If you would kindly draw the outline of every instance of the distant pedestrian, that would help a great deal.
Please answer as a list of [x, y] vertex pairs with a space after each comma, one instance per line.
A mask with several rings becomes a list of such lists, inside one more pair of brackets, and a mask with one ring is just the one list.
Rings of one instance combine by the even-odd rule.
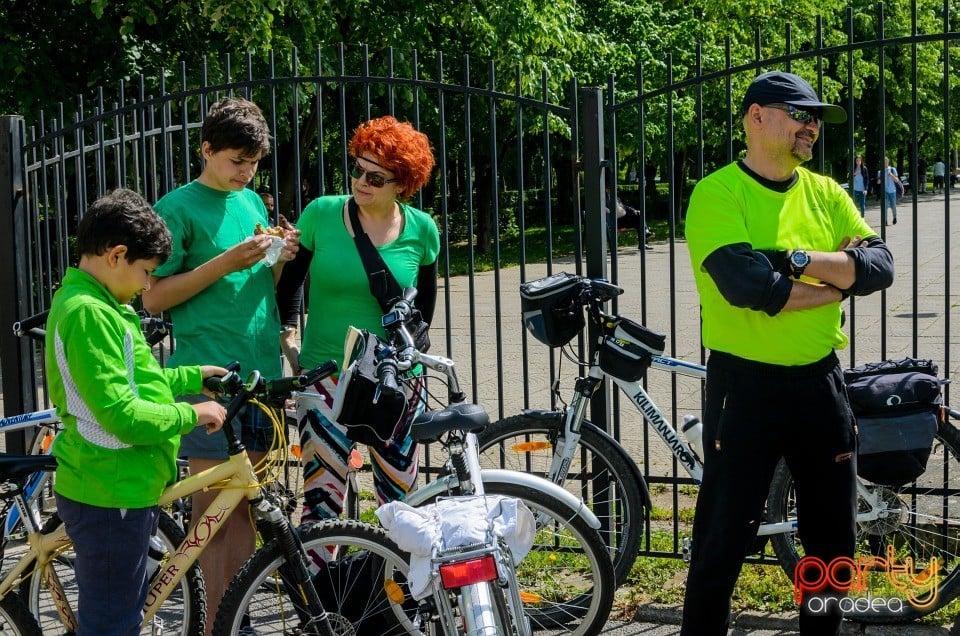
[[633, 229], [637, 231], [638, 250], [652, 249], [647, 240], [653, 236], [653, 232], [647, 228], [642, 214], [633, 207], [623, 203], [618, 196], [615, 200], [612, 199], [609, 186], [606, 191], [608, 241], [611, 246], [617, 243], [617, 235], [619, 230], [628, 229]]
[[852, 189], [854, 201], [861, 214], [861, 218], [865, 216], [866, 201], [869, 181], [869, 172], [867, 168], [863, 163], [862, 155], [857, 155], [855, 158]]
[[920, 157], [917, 164], [918, 168], [918, 187], [917, 191], [922, 194], [926, 194], [927, 172], [928, 166], [927, 161], [924, 157]]
[[933, 166], [933, 193], [944, 193], [944, 179], [946, 172], [946, 166], [940, 157], [938, 157]]
[[892, 212], [892, 224], [897, 224], [897, 215], [896, 204], [898, 197], [903, 196], [904, 186], [900, 179], [896, 168], [890, 165], [890, 161], [888, 157], [884, 157], [884, 170], [878, 173], [878, 182], [881, 186], [884, 198], [883, 197], [882, 213], [883, 223], [887, 224], [887, 208], [890, 208]]

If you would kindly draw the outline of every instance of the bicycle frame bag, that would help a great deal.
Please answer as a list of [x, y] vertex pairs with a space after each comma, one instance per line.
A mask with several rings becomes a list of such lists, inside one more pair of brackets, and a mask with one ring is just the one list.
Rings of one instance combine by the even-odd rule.
[[901, 360], [872, 363], [844, 371], [844, 375], [852, 410], [856, 418], [858, 433], [858, 475], [876, 484], [897, 487], [912, 482], [924, 472], [936, 435], [941, 403], [941, 383], [937, 376], [937, 366], [930, 361], [905, 358]]
[[358, 330], [352, 327], [348, 331], [345, 344], [344, 370], [339, 377], [333, 405], [333, 417], [336, 422], [346, 427], [347, 438], [355, 442], [383, 449], [395, 439], [401, 439], [406, 436], [409, 426], [406, 397], [402, 391], [383, 391], [377, 396], [378, 385], [376, 352], [381, 343], [377, 336], [365, 330]]
[[603, 334], [599, 350], [599, 365], [603, 371], [617, 378], [628, 381], [637, 381], [642, 377], [651, 364], [653, 356], [661, 356], [665, 348], [665, 335], [657, 333], [627, 318], [615, 316], [606, 319], [602, 326]]
[[583, 308], [574, 301], [582, 286], [581, 277], [563, 272], [546, 277], [524, 283], [520, 287], [521, 307], [524, 326], [536, 339], [550, 347], [560, 347], [567, 343], [585, 327]]

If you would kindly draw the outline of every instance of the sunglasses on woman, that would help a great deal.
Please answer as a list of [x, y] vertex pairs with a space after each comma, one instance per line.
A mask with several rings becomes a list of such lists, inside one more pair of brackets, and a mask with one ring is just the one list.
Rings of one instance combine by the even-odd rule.
[[350, 176], [355, 179], [360, 179], [366, 173], [366, 181], [369, 186], [376, 188], [381, 188], [387, 183], [395, 182], [396, 178], [387, 179], [383, 173], [366, 170], [355, 161], [350, 170]]
[[803, 124], [807, 124], [813, 122], [820, 126], [821, 120], [820, 114], [800, 109], [792, 105], [786, 104], [775, 103], [773, 104], [767, 104], [766, 107], [773, 108], [787, 112], [789, 117], [795, 121]]

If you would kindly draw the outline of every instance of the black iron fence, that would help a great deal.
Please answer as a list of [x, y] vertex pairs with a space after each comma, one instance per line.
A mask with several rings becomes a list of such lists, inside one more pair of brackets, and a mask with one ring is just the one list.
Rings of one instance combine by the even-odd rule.
[[[17, 116], [0, 118], [0, 251], [6, 263], [0, 270], [0, 334], [4, 411], [7, 415], [36, 409], [46, 401], [37, 346], [15, 338], [8, 327], [17, 319], [47, 308], [65, 268], [78, 260], [72, 236], [86, 206], [101, 193], [120, 186], [136, 189], [152, 201], [199, 175], [199, 128], [209, 103], [229, 93], [249, 97], [264, 109], [275, 135], [274, 152], [263, 161], [253, 187], [273, 193], [278, 212], [295, 219], [311, 197], [348, 190], [346, 142], [356, 124], [387, 112], [411, 122], [432, 140], [438, 161], [436, 177], [413, 203], [434, 215], [441, 230], [441, 294], [433, 346], [458, 361], [471, 393], [495, 418], [557, 403], [551, 385], [563, 358], [528, 339], [520, 323], [516, 284], [561, 269], [608, 277], [628, 288], [617, 309], [668, 334], [669, 354], [700, 360], [699, 314], [682, 236], [685, 202], [696, 179], [734, 159], [741, 151], [738, 102], [749, 80], [760, 70], [779, 69], [802, 73], [827, 99], [843, 104], [852, 115], [846, 128], [824, 128], [813, 167], [846, 183], [856, 154], [863, 154], [872, 171], [887, 154], [914, 185], [900, 208], [906, 212], [894, 238], [874, 207], [867, 218], [896, 249], [898, 276], [895, 290], [848, 306], [849, 363], [906, 355], [934, 358], [948, 378], [958, 371], [951, 339], [957, 262], [949, 243], [959, 232], [951, 214], [952, 189], [934, 197], [920, 192], [922, 157], [930, 170], [937, 156], [955, 173], [957, 144], [951, 113], [951, 55], [958, 39], [946, 19], [942, 32], [885, 38], [881, 28], [876, 39], [856, 41], [851, 11], [847, 33], [824, 33], [820, 21], [812, 41], [792, 50], [793, 33], [787, 27], [782, 53], [767, 53], [758, 38], [750, 61], [734, 63], [734, 45], [708, 53], [700, 49], [681, 69], [671, 57], [638, 70], [635, 80], [611, 79], [603, 90], [515, 68], [507, 73], [471, 60], [341, 45], [319, 50], [281, 74], [272, 61], [246, 57], [237, 72], [231, 59], [209, 60], [100, 91], [94, 104], [80, 98], [30, 123]], [[664, 484], [673, 510], [665, 522], [677, 538], [682, 529], [685, 478], [649, 435], [641, 418], [607, 389], [594, 402], [592, 415], [627, 445], [651, 482]], [[608, 261], [604, 184], [641, 211], [659, 232], [651, 252], [615, 249]], [[651, 392], [673, 421], [700, 408], [700, 385], [650, 377]], [[322, 319], [323, 300], [311, 297], [308, 319]], [[590, 339], [577, 343], [583, 358]]]

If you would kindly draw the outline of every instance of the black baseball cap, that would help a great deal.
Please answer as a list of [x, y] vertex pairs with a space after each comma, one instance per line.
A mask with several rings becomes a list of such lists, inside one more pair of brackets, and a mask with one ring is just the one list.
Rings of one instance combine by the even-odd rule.
[[751, 105], [756, 103], [762, 106], [775, 103], [785, 103], [804, 110], [819, 111], [821, 120], [827, 123], [844, 123], [847, 119], [847, 113], [842, 107], [822, 102], [810, 84], [802, 78], [794, 74], [776, 71], [772, 71], [757, 76], [752, 82], [745, 93], [740, 111], [745, 114]]

